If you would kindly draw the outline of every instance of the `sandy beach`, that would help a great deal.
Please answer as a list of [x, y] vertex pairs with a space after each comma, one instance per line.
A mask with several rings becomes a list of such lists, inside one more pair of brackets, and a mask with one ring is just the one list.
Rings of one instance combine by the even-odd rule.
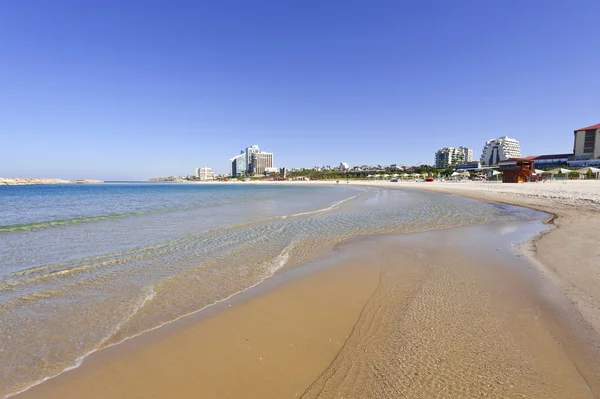
[[[600, 396], [600, 269], [600, 239], [594, 230], [600, 220], [600, 183], [585, 182], [509, 185], [485, 183], [430, 183], [350, 182], [377, 186], [426, 189], [478, 199], [526, 206], [550, 213], [553, 227], [517, 251], [510, 243], [523, 240], [541, 230], [541, 225], [482, 225], [411, 234], [355, 239], [337, 246], [329, 255], [327, 265], [309, 267], [305, 273], [293, 271], [281, 273], [246, 296], [226, 301], [208, 312], [194, 316], [91, 355], [81, 366], [24, 392], [17, 398], [129, 398], [133, 397], [272, 398], [592, 398]], [[299, 184], [332, 184], [317, 181]]]
[[[597, 227], [600, 223], [600, 181], [555, 181], [546, 183], [512, 184], [473, 182], [440, 183], [408, 182], [393, 183], [389, 182], [377, 182], [371, 183], [378, 186], [418, 188], [458, 195], [486, 201], [506, 203], [538, 209], [554, 216], [550, 223], [554, 228], [546, 234], [530, 243], [529, 249], [533, 252], [532, 261], [561, 287], [587, 321], [600, 335], [600, 236], [597, 231]], [[351, 183], [356, 184], [372, 184], [370, 183]]]

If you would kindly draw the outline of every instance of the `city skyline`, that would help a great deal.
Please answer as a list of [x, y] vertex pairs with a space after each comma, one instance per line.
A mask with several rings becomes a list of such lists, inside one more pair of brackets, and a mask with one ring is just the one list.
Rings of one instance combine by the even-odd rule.
[[135, 1], [122, 4], [53, 4], [37, 0], [0, 3], [0, 34], [11, 39], [0, 42], [0, 84], [4, 95], [0, 97], [0, 124], [5, 152], [0, 159], [0, 176], [144, 180], [151, 176], [185, 174], [199, 162], [213, 167], [216, 173], [226, 173], [232, 148], [242, 148], [251, 138], [277, 155], [277, 166], [298, 167], [346, 162], [350, 164], [431, 164], [435, 150], [456, 143], [473, 149], [476, 160], [485, 139], [508, 136], [519, 139], [523, 154], [547, 154], [571, 152], [573, 130], [600, 122], [597, 71], [600, 56], [591, 50], [600, 39], [594, 18], [600, 11], [600, 3], [586, 0], [573, 5], [565, 3], [439, 2], [433, 4], [385, 3], [357, 3], [347, 7], [310, 1], [300, 4], [235, 2], [228, 6], [183, 1], [174, 6], [159, 3], [145, 4], [143, 14]]

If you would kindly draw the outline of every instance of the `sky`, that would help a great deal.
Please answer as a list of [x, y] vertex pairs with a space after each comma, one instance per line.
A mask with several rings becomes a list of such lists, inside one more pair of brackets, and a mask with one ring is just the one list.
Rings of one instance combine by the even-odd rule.
[[141, 180], [157, 176], [192, 174], [194, 167], [209, 166], [221, 173], [228, 173], [228, 160], [245, 147], [257, 143], [263, 151], [273, 152], [275, 166], [297, 167], [348, 164], [433, 164], [435, 150], [447, 146], [469, 146], [478, 158], [486, 140], [505, 135], [520, 140], [523, 156], [572, 152], [573, 130], [600, 122], [600, 1], [476, 0], [431, 1], [275, 0], [203, 1], [103, 0], [1, 0], [0, 5], [0, 177], [95, 178], [105, 180]]

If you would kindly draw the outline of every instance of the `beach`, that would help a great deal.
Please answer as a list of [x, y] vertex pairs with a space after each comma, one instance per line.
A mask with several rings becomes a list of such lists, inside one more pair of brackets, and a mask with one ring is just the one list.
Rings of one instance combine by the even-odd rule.
[[[414, 398], [595, 398], [600, 393], [598, 322], [598, 240], [593, 230], [599, 219], [594, 184], [504, 185], [500, 184], [352, 182], [381, 188], [384, 196], [393, 188], [422, 189], [498, 203], [507, 203], [545, 211], [547, 216], [461, 225], [450, 224], [441, 229], [426, 225], [416, 229], [351, 237], [332, 243], [329, 249], [281, 271], [251, 289], [200, 312], [92, 354], [80, 366], [19, 394], [17, 398], [127, 398], [131, 397], [282, 398], [287, 397], [324, 398], [400, 397]], [[313, 185], [337, 183], [308, 182], [299, 184]]]
[[600, 237], [596, 231], [600, 221], [600, 181], [557, 181], [545, 183], [515, 184], [472, 182], [441, 183], [407, 182], [396, 183], [386, 182], [378, 182], [373, 184], [391, 187], [411, 187], [458, 195], [479, 200], [506, 203], [538, 209], [553, 215], [550, 223], [553, 229], [529, 244], [525, 251], [531, 255], [531, 260], [563, 290], [591, 326], [600, 334]]

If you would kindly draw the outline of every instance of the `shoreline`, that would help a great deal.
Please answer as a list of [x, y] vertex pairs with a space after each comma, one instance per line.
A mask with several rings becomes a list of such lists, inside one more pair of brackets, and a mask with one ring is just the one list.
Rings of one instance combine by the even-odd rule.
[[[383, 181], [349, 180], [348, 185], [388, 188], [404, 188], [430, 191], [460, 196], [482, 201], [523, 207], [553, 215], [547, 222], [551, 229], [531, 239], [522, 246], [524, 254], [565, 293], [585, 319], [600, 337], [600, 268], [594, 267], [593, 260], [600, 258], [600, 237], [597, 237], [596, 228], [600, 223], [600, 183], [596, 181], [580, 181], [510, 184], [491, 182], [423, 182], [403, 181], [397, 182]], [[268, 184], [321, 185], [342, 186], [343, 182], [320, 180], [316, 181], [223, 182], [218, 184]], [[557, 258], [545, 254], [554, 252], [551, 247], [558, 245], [564, 245], [575, 242], [584, 252], [584, 257], [570, 251], [569, 256], [563, 254]], [[596, 280], [596, 287], [588, 283]]]
[[[14, 396], [18, 398], [74, 398], [84, 396], [92, 398], [125, 398], [135, 396], [182, 397], [234, 398], [329, 397], [328, 386], [334, 384], [334, 392], [355, 389], [335, 377], [349, 366], [349, 357], [372, 356], [361, 349], [365, 342], [393, 342], [393, 337], [374, 338], [382, 331], [392, 332], [389, 315], [409, 313], [416, 300], [428, 303], [426, 310], [419, 310], [416, 314], [434, 312], [434, 318], [415, 319], [401, 325], [412, 335], [422, 329], [412, 325], [440, 321], [462, 329], [455, 318], [484, 317], [489, 321], [470, 319], [474, 326], [480, 325], [503, 332], [502, 346], [482, 338], [477, 351], [493, 351], [470, 360], [493, 370], [484, 371], [483, 381], [471, 378], [473, 364], [461, 362], [466, 353], [451, 356], [435, 343], [442, 338], [429, 342], [428, 356], [441, 356], [465, 370], [455, 390], [508, 396], [504, 382], [524, 393], [544, 392], [546, 398], [563, 397], [566, 391], [579, 397], [595, 397], [568, 381], [575, 379], [589, 380], [590, 369], [584, 354], [558, 324], [552, 327], [558, 320], [544, 299], [531, 294], [527, 268], [501, 266], [503, 259], [525, 264], [509, 253], [511, 238], [530, 236], [537, 227], [529, 222], [517, 222], [524, 227], [501, 239], [500, 247], [508, 250], [493, 254], [491, 263], [481, 270], [462, 252], [471, 253], [470, 244], [447, 243], [442, 251], [433, 244], [444, 237], [453, 241], [465, 235], [474, 239], [487, 231], [494, 232], [504, 224], [464, 226], [439, 231], [354, 238], [337, 245], [328, 258], [330, 263], [313, 262], [309, 269], [297, 268], [286, 271], [258, 286], [251, 292], [234, 297], [210, 309], [94, 354], [79, 367]], [[535, 339], [519, 349], [528, 353], [530, 365], [522, 369], [520, 355], [503, 355], [522, 333], [536, 335]], [[565, 387], [548, 389], [541, 385], [526, 386], [530, 378], [543, 370], [556, 378], [564, 378]], [[522, 300], [534, 302], [543, 316], [532, 318], [529, 310], [521, 311]], [[382, 357], [375, 358], [395, 373], [403, 371], [388, 363], [387, 349]], [[449, 332], [443, 341], [454, 347], [462, 339]], [[479, 295], [485, 306], [482, 310], [473, 309], [473, 295]], [[556, 336], [562, 336], [569, 355], [555, 345]], [[516, 375], [498, 367], [506, 362], [517, 367]], [[456, 306], [465, 307], [467, 315], [447, 313]], [[435, 367], [417, 357], [413, 366]], [[449, 309], [436, 309], [440, 294]], [[481, 333], [477, 328], [467, 333], [471, 340]], [[499, 317], [504, 320], [501, 325], [488, 324]], [[461, 286], [468, 291], [461, 294], [453, 292]], [[470, 351], [470, 341], [466, 339], [463, 350]], [[523, 298], [514, 300], [505, 290]], [[538, 352], [527, 349], [529, 344], [539, 348]], [[359, 379], [369, 371], [361, 368]], [[388, 317], [379, 314], [387, 308]], [[464, 278], [471, 282], [463, 287]], [[543, 365], [553, 363], [550, 370]], [[454, 283], [446, 285], [449, 277]]]
[[[533, 255], [533, 259], [541, 262], [541, 260], [537, 259], [540, 250], [537, 246], [538, 242], [543, 240], [547, 236], [558, 230], [561, 226], [554, 223], [560, 219], [560, 218], [565, 216], [554, 212], [550, 212], [546, 209], [541, 208], [533, 204], [524, 205], [521, 201], [506, 201], [507, 198], [501, 197], [503, 199], [493, 199], [494, 196], [487, 195], [483, 195], [480, 193], [472, 194], [474, 193], [468, 193], [465, 195], [457, 190], [446, 190], [435, 187], [415, 187], [414, 183], [405, 186], [404, 184], [400, 185], [396, 183], [390, 183], [388, 187], [394, 188], [400, 187], [405, 188], [431, 189], [431, 191], [445, 192], [446, 193], [465, 196], [465, 197], [490, 202], [494, 202], [508, 204], [513, 205], [522, 206], [539, 211], [545, 212], [551, 215], [543, 222], [554, 227], [550, 229], [546, 230], [535, 236], [530, 239], [526, 245], [531, 245], [534, 251]], [[36, 386], [46, 386], [48, 382], [58, 379], [62, 379], [61, 375], [66, 375], [76, 370], [72, 370], [67, 372], [62, 373], [59, 377], [53, 378]], [[102, 349], [93, 354], [93, 356], [90, 356], [90, 360], [97, 355], [109, 348], [102, 348]], [[21, 396], [32, 390], [30, 389], [21, 393], [14, 396], [16, 397], [30, 397], [28, 396]], [[366, 185], [378, 187], [382, 187], [382, 184], [376, 184], [370, 185], [372, 184], [360, 184], [362, 185]], [[215, 307], [214, 312], [218, 311], [217, 308], [223, 306], [212, 305]], [[327, 182], [325, 183], [317, 183], [320, 184], [331, 184], [336, 185], [332, 182]], [[128, 346], [128, 342], [118, 344], [119, 347], [124, 344]], [[292, 182], [292, 184], [307, 184], [305, 183]], [[198, 311], [192, 313], [192, 319], [194, 314], [201, 312], [202, 311]], [[227, 299], [221, 302], [227, 303], [230, 299]], [[544, 267], [548, 268], [543, 262], [541, 263]], [[559, 287], [564, 290], [564, 287], [559, 284]], [[572, 303], [576, 306], [578, 306], [577, 302]], [[544, 274], [545, 270], [539, 270]], [[567, 296], [570, 297], [568, 292], [566, 292]], [[585, 315], [580, 311], [581, 314], [585, 317]], [[525, 254], [526, 249], [524, 249], [523, 252]], [[276, 183], [282, 183], [280, 182], [273, 182]], [[539, 267], [541, 265], [535, 265]], [[262, 294], [256, 294], [259, 295], [264, 295]], [[386, 184], [386, 189], [388, 186]], [[141, 335], [148, 334], [145, 333]], [[558, 281], [554, 281], [555, 283]], [[87, 364], [87, 358], [86, 361]]]
[[0, 177], [0, 186], [19, 186], [42, 185], [62, 185], [85, 184], [101, 184], [105, 181], [97, 180], [84, 179], [68, 180], [52, 178], [4, 178]]

